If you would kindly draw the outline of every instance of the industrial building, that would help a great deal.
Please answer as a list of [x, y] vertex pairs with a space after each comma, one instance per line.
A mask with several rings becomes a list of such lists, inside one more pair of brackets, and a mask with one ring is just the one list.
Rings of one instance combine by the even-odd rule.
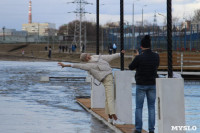
[[56, 34], [56, 25], [52, 23], [33, 23], [32, 20], [32, 4], [31, 0], [29, 2], [28, 22], [28, 24], [22, 24], [22, 31], [27, 31], [28, 33], [28, 35], [46, 36], [55, 36]]
[[26, 24], [22, 24], [22, 31], [27, 31], [29, 35], [33, 35], [44, 36], [55, 36], [56, 34], [56, 28], [55, 24], [51, 23], [30, 23]]

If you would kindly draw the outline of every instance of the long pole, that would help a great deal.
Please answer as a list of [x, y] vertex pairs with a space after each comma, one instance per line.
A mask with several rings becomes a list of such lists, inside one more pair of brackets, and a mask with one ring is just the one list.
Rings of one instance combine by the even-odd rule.
[[40, 24], [38, 22], [38, 45], [39, 43], [39, 28]]
[[3, 40], [5, 40], [5, 27], [1, 28], [3, 29]]
[[[120, 38], [121, 38], [120, 42], [121, 46], [121, 50], [124, 50], [124, 1], [122, 0], [120, 0]], [[125, 54], [121, 53], [121, 69], [123, 72], [124, 68], [124, 55]]]
[[134, 47], [135, 33], [134, 20], [134, 2], [133, 4], [133, 9], [132, 22], [132, 41], [133, 49], [136, 47]]
[[172, 60], [172, 9], [171, 0], [167, 0], [167, 33], [168, 49], [168, 78], [172, 78], [173, 76]]
[[104, 33], [104, 29], [102, 27], [102, 52], [103, 54], [104, 46], [103, 47], [104, 40], [104, 36], [103, 38]]
[[143, 26], [143, 7], [142, 9], [142, 28]]
[[80, 33], [79, 37], [79, 41], [80, 53], [82, 50], [81, 42], [82, 40], [82, 1], [80, 0], [80, 13], [81, 11], [80, 16], [79, 29], [79, 33]]
[[97, 20], [96, 25], [96, 54], [99, 55], [99, 0], [97, 0], [96, 3], [96, 22]]

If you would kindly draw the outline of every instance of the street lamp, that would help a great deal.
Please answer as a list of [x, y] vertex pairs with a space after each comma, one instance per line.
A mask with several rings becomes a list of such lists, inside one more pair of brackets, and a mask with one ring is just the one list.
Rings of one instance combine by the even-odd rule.
[[143, 5], [142, 10], [142, 28], [144, 26], [143, 23], [143, 8], [147, 6], [148, 5]]
[[3, 32], [3, 40], [5, 40], [5, 26], [2, 28]]
[[167, 17], [164, 15], [160, 13], [157, 14], [165, 18], [164, 23], [165, 25], [167, 22]]
[[[132, 43], [134, 47], [135, 37], [135, 30], [134, 17], [134, 1], [133, 3], [133, 9], [132, 22]], [[140, 0], [136, 0], [135, 2], [139, 1]], [[133, 49], [134, 49], [134, 48], [133, 47]]]
[[99, 55], [99, 0], [96, 0], [96, 54]]
[[[99, 4], [99, 0], [96, 0], [96, 54], [99, 55], [99, 39], [100, 41], [99, 36], [99, 32], [100, 34], [99, 28], [100, 30], [99, 25], [99, 6], [102, 5], [106, 5], [104, 4]], [[103, 33], [102, 34], [102, 53], [103, 51]], [[103, 30], [101, 31], [103, 32]]]
[[166, 18], [166, 16], [160, 13], [157, 14]]

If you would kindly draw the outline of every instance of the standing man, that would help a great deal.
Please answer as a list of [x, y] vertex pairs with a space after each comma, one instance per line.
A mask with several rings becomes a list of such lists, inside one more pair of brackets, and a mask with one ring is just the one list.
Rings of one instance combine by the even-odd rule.
[[148, 123], [149, 133], [154, 133], [155, 127], [155, 107], [156, 93], [155, 80], [157, 77], [157, 69], [159, 65], [159, 55], [151, 51], [151, 40], [149, 35], [146, 35], [141, 41], [141, 45], [142, 53], [139, 55], [138, 51], [136, 54], [137, 55], [130, 65], [129, 64], [129, 69], [132, 70], [136, 69], [135, 80], [136, 78], [136, 101], [135, 120], [135, 126], [136, 128], [135, 133], [141, 133], [142, 131], [142, 124], [143, 126], [142, 117], [143, 105], [145, 97], [146, 96], [147, 97], [148, 111]]
[[113, 53], [115, 54], [116, 53], [117, 47], [115, 43], [113, 45]]
[[49, 59], [51, 59], [51, 55], [52, 51], [51, 46], [49, 46], [49, 51], [48, 55]]
[[109, 43], [108, 50], [108, 51], [111, 56], [113, 48], [111, 43]]

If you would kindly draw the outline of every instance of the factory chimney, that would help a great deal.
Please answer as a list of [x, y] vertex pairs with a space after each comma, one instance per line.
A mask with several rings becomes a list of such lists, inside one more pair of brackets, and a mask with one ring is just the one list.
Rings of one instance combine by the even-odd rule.
[[32, 4], [31, 0], [29, 2], [29, 24], [32, 23]]

